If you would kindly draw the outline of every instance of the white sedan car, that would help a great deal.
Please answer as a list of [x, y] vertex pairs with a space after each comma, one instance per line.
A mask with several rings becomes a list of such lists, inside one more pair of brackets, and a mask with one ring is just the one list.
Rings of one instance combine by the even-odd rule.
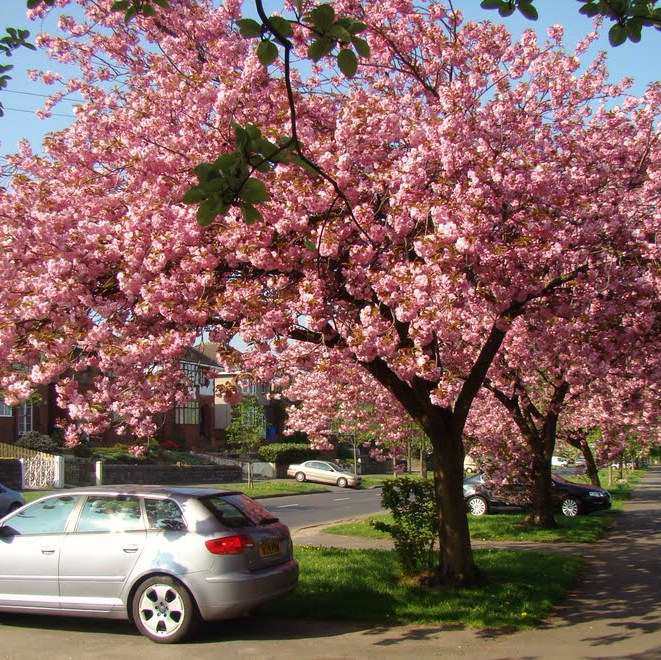
[[309, 481], [327, 484], [336, 485], [343, 488], [348, 486], [355, 487], [361, 483], [361, 476], [347, 471], [338, 465], [330, 461], [310, 460], [299, 464], [293, 464], [288, 467], [287, 475], [293, 477], [300, 482]]

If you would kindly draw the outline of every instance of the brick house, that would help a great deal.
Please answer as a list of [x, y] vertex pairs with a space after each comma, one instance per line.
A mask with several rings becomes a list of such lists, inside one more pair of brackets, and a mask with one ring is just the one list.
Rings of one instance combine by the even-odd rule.
[[[272, 388], [270, 384], [257, 383], [254, 379], [245, 376], [241, 378], [239, 372], [220, 369], [217, 373], [214, 385], [222, 385], [236, 382], [237, 378], [239, 387], [242, 393], [249, 396], [254, 396], [263, 408], [265, 420], [265, 442], [281, 442], [286, 420], [285, 405], [282, 400], [271, 398]], [[217, 448], [225, 445], [226, 430], [231, 423], [232, 407], [221, 395], [216, 392], [214, 397], [213, 414], [214, 426], [213, 443]], [[218, 344], [209, 342], [196, 344], [195, 349], [210, 359], [215, 360]]]

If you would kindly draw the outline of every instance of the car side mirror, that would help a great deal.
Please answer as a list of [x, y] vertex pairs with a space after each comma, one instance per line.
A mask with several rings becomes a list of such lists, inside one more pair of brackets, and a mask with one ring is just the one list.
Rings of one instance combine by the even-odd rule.
[[17, 534], [16, 530], [11, 527], [7, 525], [8, 526], [0, 526], [0, 538], [8, 538], [17, 535]]

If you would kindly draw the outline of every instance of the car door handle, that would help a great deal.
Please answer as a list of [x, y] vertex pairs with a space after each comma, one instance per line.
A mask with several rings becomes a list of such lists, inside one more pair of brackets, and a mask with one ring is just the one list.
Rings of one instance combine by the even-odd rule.
[[51, 555], [55, 554], [55, 548], [50, 546], [43, 546], [41, 549], [42, 554], [47, 555]]
[[132, 544], [123, 547], [123, 551], [126, 553], [134, 553], [138, 551], [139, 547], [137, 544]]

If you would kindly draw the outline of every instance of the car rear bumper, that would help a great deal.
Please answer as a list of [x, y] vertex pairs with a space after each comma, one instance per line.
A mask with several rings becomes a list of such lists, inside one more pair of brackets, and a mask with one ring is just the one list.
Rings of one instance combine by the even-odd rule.
[[283, 596], [294, 590], [297, 586], [299, 569], [297, 561], [293, 559], [274, 567], [251, 572], [197, 577], [195, 585], [191, 585], [202, 618], [206, 620], [225, 619], [243, 615], [253, 608], [263, 603]]

